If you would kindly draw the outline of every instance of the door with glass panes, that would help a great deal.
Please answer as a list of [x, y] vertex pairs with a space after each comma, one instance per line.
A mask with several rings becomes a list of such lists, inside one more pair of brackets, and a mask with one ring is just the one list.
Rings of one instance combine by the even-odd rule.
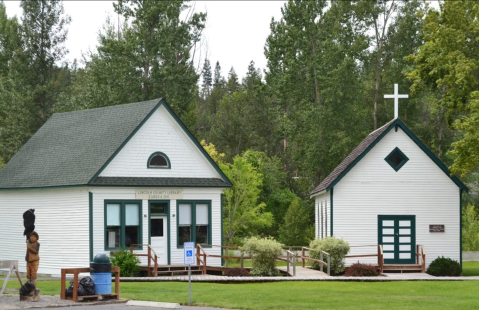
[[384, 260], [384, 264], [415, 264], [415, 249], [416, 245], [415, 234], [415, 215], [378, 215], [378, 243], [383, 246]]
[[150, 202], [150, 220], [149, 224], [150, 238], [150, 244], [153, 249], [159, 257], [158, 258], [158, 265], [168, 265], [168, 228], [167, 213], [168, 203], [162, 202]]

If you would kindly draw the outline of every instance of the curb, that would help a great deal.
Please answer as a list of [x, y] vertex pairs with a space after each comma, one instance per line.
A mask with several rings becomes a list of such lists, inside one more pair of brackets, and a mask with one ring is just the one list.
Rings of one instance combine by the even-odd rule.
[[138, 306], [147, 307], [160, 308], [175, 309], [179, 309], [180, 305], [177, 303], [154, 302], [153, 302], [131, 300], [126, 303], [126, 306]]

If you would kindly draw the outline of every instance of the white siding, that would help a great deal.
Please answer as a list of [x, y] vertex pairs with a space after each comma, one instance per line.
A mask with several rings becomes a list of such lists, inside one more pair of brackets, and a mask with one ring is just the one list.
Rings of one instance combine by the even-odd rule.
[[89, 267], [89, 202], [87, 189], [56, 189], [34, 190], [0, 191], [0, 260], [19, 260], [19, 271], [26, 272], [25, 258], [26, 250], [23, 221], [23, 213], [29, 209], [35, 209], [36, 220], [34, 229], [39, 233], [40, 253], [39, 273], [46, 274], [60, 274], [60, 268]]
[[[393, 128], [360, 162], [356, 164], [334, 188], [333, 203], [333, 234], [346, 240], [352, 245], [373, 245], [378, 243], [378, 215], [416, 215], [416, 243], [424, 245], [428, 264], [439, 256], [449, 257], [455, 260], [460, 260], [460, 230], [459, 189], [445, 173], [399, 128], [397, 132]], [[397, 146], [410, 159], [397, 173], [384, 159]], [[429, 224], [445, 224], [445, 233], [429, 233]], [[372, 263], [378, 262], [374, 259], [360, 259], [361, 262]], [[356, 263], [359, 259], [348, 259], [347, 264]], [[367, 250], [369, 252], [377, 252], [374, 247]], [[357, 253], [357, 249], [352, 249], [352, 253]]]
[[[135, 192], [136, 188], [92, 188], [93, 198], [94, 220], [93, 227], [94, 243], [93, 241], [94, 255], [102, 253], [110, 254], [105, 250], [104, 233], [104, 200], [135, 200]], [[212, 220], [212, 244], [217, 245], [221, 245], [221, 203], [220, 198], [222, 193], [222, 189], [179, 188], [183, 191], [183, 200], [211, 200]], [[170, 232], [170, 246], [171, 264], [183, 264], [183, 249], [177, 247], [176, 207], [177, 205], [176, 200], [170, 200], [170, 227], [168, 228]], [[148, 200], [142, 200], [143, 243], [148, 244]], [[217, 266], [221, 265], [220, 259], [214, 258], [210, 258], [206, 261], [208, 265]], [[221, 251], [219, 248], [206, 249], [208, 254], [212, 254], [219, 255]], [[147, 249], [145, 247], [143, 251], [135, 251], [135, 253], [146, 253]]]
[[331, 235], [331, 220], [330, 216], [331, 212], [330, 205], [331, 207], [330, 192], [326, 192], [322, 194], [315, 197], [315, 236], [320, 239]]
[[[185, 177], [192, 178], [196, 177], [207, 178], [221, 178], [218, 173], [187, 135], [166, 110], [162, 105], [138, 131], [109, 164], [100, 175], [103, 177]], [[147, 166], [148, 157], [155, 152], [162, 152], [168, 156], [171, 164], [171, 169], [148, 169]]]

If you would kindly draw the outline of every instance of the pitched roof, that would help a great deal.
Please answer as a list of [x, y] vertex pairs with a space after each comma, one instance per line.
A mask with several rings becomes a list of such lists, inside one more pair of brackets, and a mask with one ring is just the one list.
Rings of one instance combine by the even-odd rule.
[[369, 151], [377, 143], [393, 128], [397, 126], [401, 127], [402, 129], [438, 166], [442, 170], [448, 175], [454, 183], [467, 192], [468, 188], [455, 176], [451, 176], [451, 174], [447, 167], [428, 148], [400, 119], [394, 119], [384, 125], [371, 133], [345, 158], [309, 195], [313, 196], [324, 191], [328, 191], [333, 188], [336, 183], [338, 183], [346, 173], [353, 168], [355, 164], [365, 156]]
[[43, 125], [0, 171], [0, 189], [38, 188], [89, 185], [93, 185], [99, 174], [136, 132], [160, 106], [164, 105], [167, 110], [189, 136], [218, 172], [227, 186], [231, 186], [230, 182], [174, 113], [164, 100], [157, 99], [142, 102], [55, 114]]

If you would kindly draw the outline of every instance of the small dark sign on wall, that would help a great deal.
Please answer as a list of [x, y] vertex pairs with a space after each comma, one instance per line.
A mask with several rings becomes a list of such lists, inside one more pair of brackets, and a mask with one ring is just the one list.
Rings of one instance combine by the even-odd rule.
[[445, 225], [429, 225], [429, 231], [432, 232], [445, 232]]

